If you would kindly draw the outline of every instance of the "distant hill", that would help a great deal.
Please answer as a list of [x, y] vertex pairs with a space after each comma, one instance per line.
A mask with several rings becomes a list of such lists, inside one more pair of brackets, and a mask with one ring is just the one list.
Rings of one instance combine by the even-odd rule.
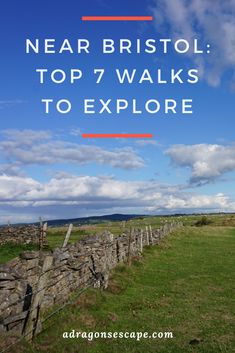
[[47, 221], [49, 226], [62, 226], [71, 223], [75, 226], [78, 225], [86, 224], [90, 224], [105, 223], [113, 221], [127, 221], [134, 218], [143, 217], [142, 215], [128, 214], [129, 215], [121, 214], [110, 214], [112, 215], [94, 216], [77, 218], [67, 219], [49, 220]]
[[[60, 226], [67, 225], [71, 223], [75, 226], [87, 224], [91, 224], [104, 223], [116, 221], [127, 221], [135, 218], [142, 217], [149, 217], [144, 215], [128, 214], [112, 214], [110, 215], [95, 216], [76, 218], [66, 219], [46, 220], [43, 219], [43, 221], [48, 223], [49, 226], [55, 227]], [[30, 223], [18, 223], [12, 224], [15, 226], [30, 224], [38, 225], [40, 223], [38, 222], [34, 222]], [[0, 227], [4, 227], [6, 225], [0, 225]]]

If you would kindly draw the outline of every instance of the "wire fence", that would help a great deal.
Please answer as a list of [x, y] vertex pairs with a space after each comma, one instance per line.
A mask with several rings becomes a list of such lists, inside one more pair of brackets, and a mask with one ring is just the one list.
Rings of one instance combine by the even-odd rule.
[[[84, 292], [95, 284], [95, 280], [93, 279], [90, 284], [88, 284], [85, 288], [81, 289], [73, 299], [68, 301], [58, 308], [57, 308], [52, 312], [46, 316], [46, 317], [41, 320], [41, 324], [48, 320], [56, 314], [63, 310], [66, 306], [74, 304], [76, 301]], [[0, 353], [5, 353], [10, 351], [10, 349], [17, 345], [19, 343], [30, 335], [35, 332], [37, 323], [35, 323], [32, 329], [17, 340], [6, 347], [2, 350], [1, 349]], [[36, 310], [39, 308], [35, 307], [28, 310], [28, 313], [33, 312], [31, 311]]]
[[[68, 277], [71, 276], [71, 272], [68, 272], [67, 274], [62, 277], [58, 278], [60, 279], [52, 283], [46, 287], [40, 289], [40, 290], [33, 292], [28, 293], [23, 296], [12, 303], [8, 304], [7, 308], [8, 307], [9, 308], [22, 302], [24, 302], [27, 297], [32, 297], [32, 295], [34, 295], [43, 291], [43, 290], [51, 288], [59, 282]], [[65, 264], [58, 266], [54, 266], [45, 271], [44, 270], [41, 274], [40, 272], [40, 277], [52, 271], [53, 273], [56, 269], [57, 270], [66, 266], [66, 264]], [[87, 260], [79, 264], [78, 268], [77, 266], [77, 271], [85, 265], [89, 263], [89, 260]], [[34, 283], [29, 286], [32, 288], [32, 289], [38, 285], [38, 281]], [[113, 246], [113, 244], [112, 244], [107, 247], [108, 248], [114, 247]], [[87, 257], [92, 256], [92, 251], [91, 254], [88, 255], [86, 254]]]
[[[27, 297], [33, 297], [31, 296], [39, 293], [46, 289], [48, 289], [52, 287], [56, 284], [69, 276], [71, 276], [71, 272], [68, 272], [67, 274], [62, 277], [57, 281], [45, 287], [44, 287], [37, 291], [28, 293], [26, 294], [22, 297], [18, 299], [14, 302], [9, 304], [7, 307], [9, 308], [22, 302], [24, 302]], [[54, 270], [64, 267], [66, 265], [62, 265], [64, 266], [54, 267], [50, 268], [49, 270], [45, 271], [40, 274], [40, 277], [45, 274], [51, 272], [51, 271], [54, 272]], [[88, 261], [84, 261], [83, 263], [79, 264], [79, 267], [81, 267], [88, 263]], [[31, 285], [30, 285], [32, 288], [37, 286], [38, 285], [38, 281]]]

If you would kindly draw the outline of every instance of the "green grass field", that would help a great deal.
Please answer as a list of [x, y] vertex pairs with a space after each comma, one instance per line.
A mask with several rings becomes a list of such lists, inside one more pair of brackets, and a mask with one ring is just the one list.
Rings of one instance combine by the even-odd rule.
[[24, 245], [8, 243], [1, 246], [0, 247], [0, 264], [3, 264], [12, 259], [16, 257], [21, 253], [24, 251], [29, 251], [38, 249], [38, 246], [33, 244]]
[[[44, 324], [44, 330], [35, 340], [33, 346], [26, 343], [18, 344], [17, 348], [11, 350], [12, 353], [16, 352], [85, 353], [155, 353], [186, 353], [190, 352], [205, 353], [232, 353], [235, 349], [235, 339], [234, 335], [235, 321], [234, 315], [235, 311], [234, 289], [235, 277], [235, 229], [231, 227], [205, 226], [207, 227], [186, 227], [163, 239], [160, 245], [146, 248], [141, 259], [133, 261], [132, 266], [121, 265], [115, 269], [110, 280], [109, 288], [105, 291], [90, 289], [82, 295], [74, 304], [67, 307]], [[72, 330], [81, 331], [146, 331], [150, 333], [154, 331], [173, 331], [174, 339], [151, 340], [145, 339], [138, 341], [125, 339], [97, 340], [90, 341], [79, 339], [62, 339], [62, 332]]]

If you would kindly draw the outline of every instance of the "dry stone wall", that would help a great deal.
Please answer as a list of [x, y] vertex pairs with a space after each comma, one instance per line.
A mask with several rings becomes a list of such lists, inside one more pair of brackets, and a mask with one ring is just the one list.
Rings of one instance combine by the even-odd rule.
[[2, 245], [6, 243], [23, 244], [38, 243], [40, 234], [40, 228], [39, 226], [31, 225], [27, 225], [25, 226], [13, 226], [15, 227], [8, 226], [4, 227], [0, 227], [0, 245]]
[[[52, 258], [52, 266], [47, 272], [48, 278], [43, 291], [42, 308], [49, 308], [55, 304], [67, 301], [71, 292], [80, 288], [82, 289], [92, 282], [95, 287], [106, 287], [108, 282], [108, 277], [111, 269], [121, 262], [128, 262], [132, 257], [141, 255], [142, 250], [144, 246], [157, 244], [160, 239], [182, 225], [179, 223], [173, 223], [171, 224], [166, 224], [161, 228], [152, 230], [150, 226], [144, 230], [133, 230], [129, 233], [116, 236], [108, 232], [99, 235], [95, 235], [79, 241], [64, 248], [56, 248], [53, 252], [49, 254]], [[6, 264], [0, 266], [0, 331], [6, 332], [11, 330], [20, 334], [24, 334], [27, 320], [35, 296], [38, 292], [38, 284], [41, 277], [42, 279], [42, 269], [45, 259], [49, 255], [44, 252], [37, 251], [23, 252], [20, 256], [10, 261]]]

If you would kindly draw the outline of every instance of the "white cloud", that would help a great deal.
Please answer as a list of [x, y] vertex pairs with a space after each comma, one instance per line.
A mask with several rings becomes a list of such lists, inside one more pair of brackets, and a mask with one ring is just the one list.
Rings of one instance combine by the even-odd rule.
[[19, 163], [15, 162], [17, 163], [1, 164], [0, 165], [0, 174], [12, 175], [19, 176], [23, 176], [24, 174], [24, 172], [22, 171], [20, 163]]
[[224, 174], [235, 170], [235, 146], [233, 145], [226, 146], [214, 144], [198, 144], [194, 145], [174, 145], [169, 148], [165, 153], [170, 157], [172, 162], [177, 166], [182, 167], [189, 167], [191, 171], [191, 175], [190, 182], [200, 185], [201, 184], [210, 182], [220, 177]]
[[81, 129], [79, 128], [73, 128], [72, 130], [71, 128], [70, 135], [72, 136], [76, 136], [81, 137], [82, 133]]
[[137, 140], [135, 141], [136, 145], [143, 147], [148, 146], [158, 146], [160, 145], [158, 141], [150, 139], [150, 140], [148, 139], [144, 139], [146, 140]]
[[0, 100], [0, 109], [7, 108], [5, 107], [10, 107], [15, 105], [24, 103], [26, 102], [20, 99], [16, 99], [14, 100]]
[[15, 214], [21, 215], [26, 214], [27, 218], [31, 215], [32, 219], [37, 219], [39, 215], [48, 218], [69, 218], [95, 214], [101, 214], [118, 212], [127, 213], [163, 213], [186, 212], [219, 211], [235, 211], [235, 202], [221, 192], [214, 195], [202, 195], [184, 191], [181, 186], [172, 186], [164, 184], [160, 184], [155, 181], [124, 181], [109, 177], [76, 176], [65, 174], [55, 177], [45, 183], [41, 183], [31, 178], [22, 178], [14, 176], [0, 176], [0, 200], [1, 214], [12, 215], [11, 219], [13, 219]]
[[124, 148], [119, 148], [108, 150], [97, 146], [80, 144], [54, 139], [50, 132], [46, 131], [20, 130], [5, 130], [3, 133], [3, 139], [0, 143], [0, 151], [7, 160], [16, 163], [20, 163], [23, 165], [29, 165], [36, 164], [43, 165], [61, 163], [66, 163], [82, 165], [92, 163], [96, 163], [102, 165], [107, 165], [124, 169], [134, 169], [144, 167], [144, 161], [133, 149], [128, 147]]
[[233, 73], [232, 78], [231, 87], [235, 86], [235, 42], [234, 38], [235, 28], [235, 1], [233, 0], [168, 0], [155, 0], [155, 4], [152, 9], [156, 20], [156, 26], [158, 31], [162, 30], [165, 34], [169, 30], [172, 38], [185, 38], [191, 41], [195, 38], [199, 38], [205, 44], [211, 44], [211, 55], [204, 54], [203, 57], [192, 57], [194, 64], [198, 66], [202, 75], [211, 86], [218, 86], [225, 71], [230, 69]]
[[0, 200], [2, 200], [6, 201], [11, 200], [9, 201], [20, 199], [20, 200], [25, 199], [25, 195], [33, 189], [37, 189], [40, 185], [40, 183], [33, 179], [28, 177], [12, 176], [4, 175], [0, 175]]
[[50, 131], [42, 130], [35, 130], [25, 129], [21, 130], [15, 129], [9, 129], [1, 131], [1, 133], [5, 139], [11, 141], [15, 142], [15, 144], [19, 145], [21, 144], [26, 145], [30, 145], [33, 143], [40, 142], [48, 140], [52, 138], [52, 134]]
[[161, 195], [161, 203], [156, 202], [151, 206], [147, 209], [152, 212], [161, 211], [162, 207], [166, 212], [166, 213], [171, 212], [199, 212], [212, 211], [216, 212], [225, 211], [231, 211], [235, 209], [235, 202], [231, 201], [225, 194], [220, 193], [213, 195], [205, 195], [186, 193], [181, 194], [171, 195]]

